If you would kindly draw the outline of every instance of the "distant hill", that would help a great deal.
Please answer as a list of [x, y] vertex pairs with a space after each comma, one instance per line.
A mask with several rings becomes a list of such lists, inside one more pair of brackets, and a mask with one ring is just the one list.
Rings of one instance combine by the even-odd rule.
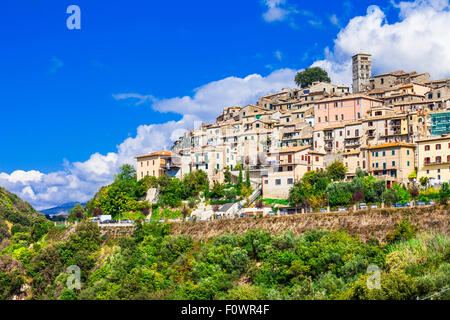
[[75, 205], [80, 203], [83, 207], [84, 205], [85, 207], [86, 203], [74, 202], [69, 202], [71, 203], [66, 203], [59, 206], [43, 210], [40, 210], [40, 214], [41, 213], [45, 215], [53, 216], [60, 215], [67, 216], [72, 208], [76, 206]]

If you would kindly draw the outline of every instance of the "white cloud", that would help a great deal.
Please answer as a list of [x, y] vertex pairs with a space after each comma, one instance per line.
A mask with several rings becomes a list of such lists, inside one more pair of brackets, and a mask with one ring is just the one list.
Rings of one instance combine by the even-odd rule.
[[135, 93], [123, 93], [121, 94], [113, 94], [113, 98], [116, 100], [120, 100], [131, 99], [137, 100], [136, 105], [139, 105], [149, 101], [149, 102], [153, 102], [157, 100], [151, 95], [143, 95]]
[[267, 7], [267, 11], [263, 14], [263, 17], [266, 22], [272, 22], [285, 20], [289, 14], [291, 14], [294, 10], [291, 8], [286, 7], [286, 1], [284, 0], [265, 0], [264, 3]]
[[351, 68], [350, 59], [353, 54], [360, 52], [372, 53], [372, 65], [375, 73], [380, 73], [402, 69], [406, 71], [429, 72], [432, 78], [442, 78], [450, 76], [450, 34], [449, 30], [450, 8], [448, 0], [417, 0], [413, 2], [401, 2], [395, 5], [399, 10], [399, 22], [389, 24], [383, 11], [377, 6], [368, 7], [366, 15], [355, 17], [349, 21], [348, 25], [340, 31], [334, 42], [334, 51], [325, 50], [326, 59], [315, 62], [314, 65], [321, 66], [328, 70], [332, 79], [336, 79], [347, 85], [351, 85]]
[[275, 54], [274, 52], [276, 58], [280, 61], [282, 60], [282, 52], [278, 50], [276, 52], [275, 50]]

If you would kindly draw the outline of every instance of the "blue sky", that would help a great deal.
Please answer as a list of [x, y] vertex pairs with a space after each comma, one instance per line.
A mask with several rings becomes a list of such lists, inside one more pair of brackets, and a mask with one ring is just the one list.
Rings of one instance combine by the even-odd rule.
[[[113, 99], [112, 95], [121, 92], [144, 92], [162, 98], [192, 94], [193, 89], [211, 81], [231, 76], [241, 77], [252, 73], [267, 74], [276, 68], [286, 67], [300, 69], [323, 57], [323, 49], [331, 44], [339, 28], [331, 23], [330, 16], [336, 14], [343, 25], [353, 14], [363, 14], [371, 2], [364, 1], [341, 3], [337, 1], [320, 2], [300, 1], [289, 3], [299, 10], [310, 12], [293, 18], [294, 27], [285, 22], [267, 23], [262, 16], [266, 8], [261, 1], [80, 1], [43, 0], [39, 1], [2, 0], [2, 17], [0, 21], [0, 36], [5, 50], [0, 50], [0, 86], [3, 90], [0, 99], [3, 120], [0, 129], [2, 155], [0, 159], [0, 172], [37, 169], [44, 173], [61, 169], [64, 158], [73, 161], [86, 159], [94, 152], [104, 153], [110, 151], [128, 136], [134, 135], [138, 125], [149, 123], [162, 123], [181, 116], [171, 113], [159, 113], [146, 106], [137, 106]], [[82, 30], [68, 30], [66, 26], [66, 7], [72, 3], [80, 6], [82, 17]], [[281, 52], [281, 62], [276, 55], [276, 51]]]
[[[121, 162], [130, 161], [136, 154], [170, 146], [169, 137], [176, 128], [189, 128], [194, 121], [209, 121], [227, 104], [255, 103], [257, 95], [292, 85], [293, 73], [314, 64], [327, 68], [333, 81], [349, 84], [349, 57], [356, 51], [367, 51], [374, 54], [374, 72], [382, 72], [400, 68], [428, 71], [435, 77], [450, 76], [450, 64], [436, 53], [450, 51], [436, 43], [449, 43], [448, 20], [449, 9], [448, 0], [382, 1], [301, 1], [287, 0], [167, 1], [35, 0], [3, 0], [0, 22], [0, 87], [1, 133], [0, 146], [0, 185], [7, 187], [38, 207], [64, 202], [86, 200], [103, 184], [107, 183]], [[81, 30], [69, 30], [66, 26], [66, 8], [73, 3], [81, 8]], [[410, 46], [418, 36], [411, 26], [418, 19], [425, 34], [422, 48], [412, 50]], [[438, 58], [442, 65], [434, 63]]]

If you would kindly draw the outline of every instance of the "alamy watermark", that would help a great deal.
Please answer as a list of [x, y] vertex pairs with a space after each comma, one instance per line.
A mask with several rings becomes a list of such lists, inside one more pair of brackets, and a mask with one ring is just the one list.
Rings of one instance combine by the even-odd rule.
[[75, 289], [80, 290], [81, 288], [81, 271], [79, 267], [75, 265], [72, 265], [67, 268], [66, 273], [70, 274], [66, 282], [67, 288], [72, 290]]
[[66, 25], [69, 30], [72, 30], [76, 29], [80, 30], [81, 28], [81, 10], [79, 6], [75, 5], [71, 5], [67, 7], [66, 13], [71, 15], [67, 18], [66, 23]]
[[367, 273], [371, 275], [368, 278], [366, 283], [369, 290], [377, 289], [381, 289], [381, 274], [380, 269], [378, 266], [374, 265], [369, 265], [367, 269]]

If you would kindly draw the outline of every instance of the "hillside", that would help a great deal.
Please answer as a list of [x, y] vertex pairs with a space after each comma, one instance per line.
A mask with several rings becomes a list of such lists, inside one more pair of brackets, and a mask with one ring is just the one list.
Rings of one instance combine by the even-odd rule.
[[[6, 245], [2, 240], [9, 239], [15, 232], [30, 232], [36, 238], [46, 232], [48, 222], [43, 215], [39, 214], [30, 204], [24, 201], [14, 194], [1, 187], [0, 188], [0, 249]], [[44, 230], [40, 230], [42, 226]]]

